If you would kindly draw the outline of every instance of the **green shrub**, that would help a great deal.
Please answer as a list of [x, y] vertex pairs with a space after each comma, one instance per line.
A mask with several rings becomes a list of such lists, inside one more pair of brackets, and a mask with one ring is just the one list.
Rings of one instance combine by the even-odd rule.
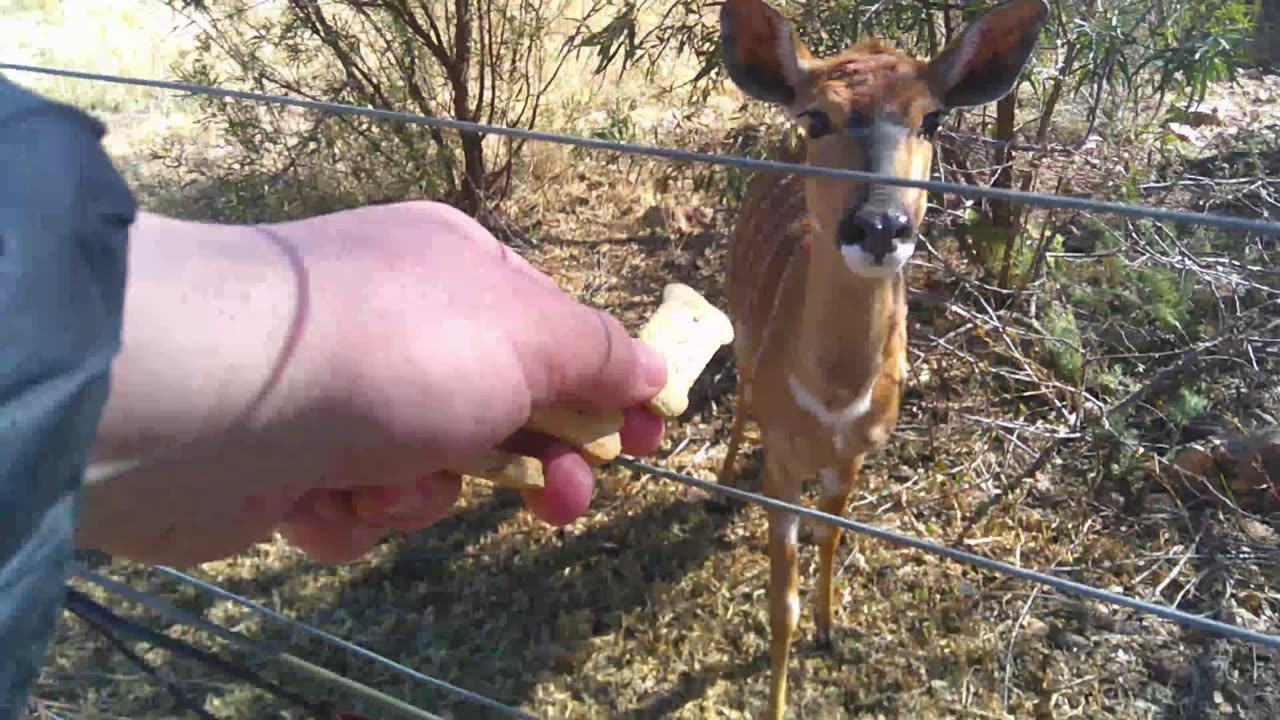
[[[175, 70], [180, 80], [205, 84], [225, 84], [256, 91], [415, 113], [470, 122], [522, 127], [536, 126], [545, 90], [564, 66], [564, 56], [549, 29], [563, 18], [568, 2], [532, 3], [509, 0], [452, 3], [439, 0], [411, 3], [388, 0], [317, 2], [292, 0], [267, 6], [256, 0], [229, 0], [215, 4], [185, 0], [167, 0], [203, 28], [190, 59]], [[333, 117], [216, 98], [203, 98], [209, 124], [228, 139], [236, 161], [273, 176], [305, 171], [318, 178], [314, 184], [341, 187], [342, 202], [373, 202], [424, 196], [451, 201], [473, 214], [508, 194], [522, 141], [353, 116]]]
[[1046, 351], [1051, 367], [1059, 378], [1065, 382], [1075, 383], [1080, 381], [1083, 371], [1084, 355], [1080, 348], [1082, 339], [1075, 317], [1070, 307], [1060, 303], [1051, 301], [1046, 308], [1043, 325], [1047, 334], [1058, 341], [1046, 340]]

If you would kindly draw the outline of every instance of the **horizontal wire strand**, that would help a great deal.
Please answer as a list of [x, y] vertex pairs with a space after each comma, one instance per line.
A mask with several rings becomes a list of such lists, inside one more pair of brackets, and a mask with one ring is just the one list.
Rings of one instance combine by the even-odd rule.
[[[405, 702], [364, 684], [308, 662], [274, 647], [250, 639], [195, 614], [177, 607], [154, 595], [91, 570], [78, 563], [72, 563], [69, 570], [72, 574], [188, 626], [200, 629], [253, 654], [286, 662], [291, 667], [320, 677], [364, 697], [388, 705], [422, 720], [441, 720], [439, 716]], [[279, 620], [296, 629], [323, 637], [332, 643], [340, 645], [414, 680], [485, 706], [509, 717], [540, 720], [535, 716], [492, 699], [411, 669], [377, 654], [285, 616], [276, 614], [268, 609], [221, 588], [207, 584], [170, 569], [170, 574], [222, 597], [252, 609], [262, 615]], [[160, 566], [150, 566], [157, 570], [167, 570]]]
[[1003, 200], [1036, 207], [1084, 210], [1130, 217], [1194, 224], [1280, 236], [1280, 223], [1066, 196], [959, 184], [941, 181], [909, 179], [869, 172], [786, 163], [728, 155], [704, 153], [575, 136], [565, 134], [420, 115], [412, 113], [238, 90], [190, 83], [113, 75], [1, 62], [0, 69], [160, 89], [299, 107], [307, 109], [401, 121], [413, 124], [459, 131], [489, 134], [589, 148], [627, 154], [657, 157], [675, 161], [732, 166], [747, 169], [836, 178], [915, 188], [961, 196]]
[[523, 718], [527, 720], [539, 720], [536, 716], [501, 703], [485, 696], [422, 673], [337, 636], [289, 617], [214, 584], [167, 566], [153, 564], [153, 569], [163, 574], [240, 605], [263, 616], [298, 630], [391, 669], [403, 675], [485, 706], [511, 717]]
[[[126, 633], [135, 630], [131, 623], [116, 615], [107, 608], [96, 603], [74, 588], [66, 587], [66, 609], [102, 636], [104, 640], [131, 663], [164, 689], [178, 705], [202, 720], [219, 720], [211, 714], [178, 682], [166, 676], [159, 667], [151, 664], [133, 647], [116, 633], [120, 624], [126, 625]], [[155, 633], [148, 641], [160, 636], [169, 641], [174, 640], [160, 633]], [[151, 645], [157, 646], [158, 642]]]
[[1147, 602], [1066, 579], [1056, 577], [957, 549], [743, 490], [698, 479], [691, 476], [657, 467], [626, 456], [618, 456], [612, 463], [637, 471], [648, 473], [680, 482], [705, 491], [729, 496], [741, 501], [788, 512], [864, 535], [952, 560], [1108, 603], [1125, 607], [1209, 632], [1275, 648], [1280, 648], [1280, 636], [1269, 635], [1168, 607]]
[[[327, 703], [314, 701], [268, 680], [243, 663], [237, 663], [124, 617], [104, 605], [98, 603], [79, 590], [67, 586], [67, 608], [88, 622], [91, 615], [103, 635], [119, 631], [130, 636], [137, 642], [175, 654], [251, 685], [280, 699], [286, 700], [308, 711], [316, 718], [329, 717]], [[442, 720], [436, 716], [406, 705], [398, 709], [411, 709], [411, 714], [418, 720]], [[183, 690], [163, 678], [157, 678], [172, 693]], [[264, 659], [289, 661], [289, 656], [269, 655], [262, 651]], [[368, 696], [364, 686], [359, 686], [360, 694]], [[385, 698], [379, 696], [372, 698], [382, 702]]]
[[[679, 161], [738, 167], [746, 169], [865, 181], [971, 197], [1004, 200], [1037, 207], [1072, 209], [1261, 233], [1280, 235], [1280, 223], [1119, 203], [1083, 198], [901, 178], [873, 173], [696, 152], [419, 115], [411, 113], [281, 96], [187, 83], [86, 72], [1, 62], [0, 69], [285, 105], [314, 110], [392, 120], [464, 132], [476, 132]], [[706, 481], [621, 456], [613, 463], [757, 505], [781, 510], [898, 545], [1144, 613], [1209, 632], [1280, 649], [1280, 638], [1042, 573], [779, 500]], [[215, 585], [165, 566], [153, 566], [156, 570], [380, 664], [417, 681], [470, 700], [513, 717], [531, 718], [535, 716], [414, 670], [343, 639], [283, 615]], [[263, 652], [262, 648], [237, 634], [140, 591], [74, 564], [72, 573], [190, 625], [197, 626], [236, 645]]]

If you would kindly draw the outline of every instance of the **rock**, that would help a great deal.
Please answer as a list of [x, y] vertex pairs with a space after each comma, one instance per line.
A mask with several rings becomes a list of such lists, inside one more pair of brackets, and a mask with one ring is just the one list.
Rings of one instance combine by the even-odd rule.
[[1214, 126], [1219, 126], [1223, 124], [1223, 119], [1216, 111], [1215, 107], [1208, 112], [1196, 110], [1190, 111], [1187, 115], [1186, 119], [1188, 124], [1193, 127]]
[[1263, 544], [1269, 545], [1273, 545], [1277, 544], [1277, 534], [1274, 528], [1247, 516], [1240, 516], [1237, 520], [1239, 527], [1250, 540]]
[[1192, 445], [1184, 448], [1177, 453], [1173, 462], [1174, 468], [1190, 475], [1206, 478], [1212, 474], [1214, 469], [1214, 461], [1212, 453], [1203, 447]]
[[1145, 498], [1145, 512], [1152, 514], [1167, 514], [1176, 511], [1178, 507], [1176, 499], [1165, 493], [1152, 493]]
[[1223, 493], [1221, 489], [1225, 483], [1232, 497], [1246, 509], [1265, 512], [1280, 508], [1280, 429], [1268, 429], [1247, 434], [1227, 433], [1210, 438], [1203, 442], [1185, 446], [1177, 452], [1173, 461], [1163, 469], [1163, 475], [1172, 488], [1206, 498], [1215, 498]]
[[1168, 122], [1165, 127], [1174, 137], [1184, 142], [1192, 142], [1197, 136], [1192, 127], [1184, 123], [1172, 122]]
[[1262, 633], [1267, 633], [1271, 631], [1267, 623], [1259, 617], [1242, 606], [1237, 606], [1233, 611], [1235, 624], [1247, 629]]

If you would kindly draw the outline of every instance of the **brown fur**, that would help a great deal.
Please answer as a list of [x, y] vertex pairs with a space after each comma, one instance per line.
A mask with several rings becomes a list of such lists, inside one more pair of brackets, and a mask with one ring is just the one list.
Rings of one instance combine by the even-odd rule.
[[[836, 236], [841, 219], [864, 207], [869, 192], [862, 182], [766, 172], [753, 180], [730, 239], [727, 263], [727, 305], [734, 324], [739, 403], [719, 482], [729, 485], [748, 416], [758, 421], [765, 457], [764, 492], [771, 497], [797, 503], [803, 480], [824, 474], [821, 510], [840, 516], [858, 480], [866, 454], [884, 447], [897, 422], [907, 360], [906, 300], [904, 272], [881, 278], [858, 275], [847, 265]], [[1036, 0], [1014, 0], [978, 21], [966, 40], [992, 41], [980, 47], [961, 41], [945, 50], [940, 63], [919, 61], [877, 41], [863, 42], [828, 60], [812, 60], [780, 15], [759, 0], [728, 0], [722, 12], [731, 77], [757, 98], [786, 103], [792, 112], [820, 110], [828, 116], [833, 133], [806, 141], [799, 152], [783, 152], [783, 160], [803, 158], [809, 165], [871, 170], [865, 141], [842, 132], [853, 116], [884, 123], [891, 147], [871, 148], [890, 166], [879, 169], [901, 177], [928, 179], [933, 155], [933, 145], [915, 132], [927, 114], [941, 108], [943, 98], [959, 86], [959, 97], [985, 99], [1011, 83], [1027, 58], [1017, 53], [1038, 30], [1047, 10]], [[794, 514], [769, 511], [771, 670], [769, 717], [779, 720], [785, 709], [787, 663], [798, 614], [797, 552]], [[833, 618], [832, 593], [834, 554], [842, 533], [824, 526], [819, 531], [820, 567], [816, 622], [820, 640], [829, 639]], [[895, 187], [887, 202], [919, 226], [926, 208], [926, 194], [918, 189]], [[843, 413], [845, 421], [829, 423], [815, 414], [814, 401], [826, 415]], [[785, 55], [787, 43], [775, 43], [779, 36], [792, 38], [799, 61]], [[808, 395], [797, 395], [795, 383]]]
[[[805, 179], [789, 174], [768, 174], [753, 180], [731, 237], [727, 273], [729, 314], [735, 321], [735, 349], [741, 402], [720, 481], [728, 485], [747, 416], [759, 420], [766, 459], [764, 490], [769, 496], [796, 503], [802, 481], [828, 469], [841, 477], [841, 491], [824, 494], [822, 510], [841, 515], [857, 480], [865, 453], [883, 446], [897, 420], [906, 358], [906, 303], [903, 277], [879, 282], [859, 278], [846, 270], [834, 237], [836, 215], [828, 212], [818, 233], [813, 226], [815, 197], [828, 208], [843, 212], [858, 185], [837, 180]], [[900, 81], [890, 73], [916, 67], [913, 61], [877, 49], [849, 51], [817, 77], [812, 103], [827, 110], [836, 121], [852, 110], [874, 108], [890, 89], [907, 92], [889, 101], [923, 117], [915, 96], [924, 86]], [[769, 550], [773, 563], [770, 584], [773, 717], [781, 717], [790, 644], [795, 627], [788, 605], [798, 594], [796, 546], [776, 530], [784, 521], [771, 512]], [[874, 385], [870, 410], [837, 436], [793, 399], [790, 382], [793, 375], [827, 407], [848, 407]], [[833, 617], [832, 580], [838, 531], [822, 537], [818, 603], [820, 636], [828, 639]], [[836, 135], [808, 144], [806, 156], [810, 163], [831, 165], [829, 158], [843, 158], [857, 170], [864, 160], [845, 137]], [[905, 153], [931, 153], [928, 143], [907, 143]], [[924, 193], [917, 193], [913, 203], [917, 222], [924, 209]], [[928, 169], [928, 161], [911, 163]]]

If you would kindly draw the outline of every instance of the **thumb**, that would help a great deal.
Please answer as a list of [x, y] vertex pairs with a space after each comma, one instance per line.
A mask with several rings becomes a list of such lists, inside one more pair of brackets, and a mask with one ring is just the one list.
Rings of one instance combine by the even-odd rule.
[[624, 409], [643, 403], [658, 393], [667, 381], [666, 361], [656, 350], [629, 335], [621, 323], [611, 315], [577, 302], [558, 289], [534, 288], [532, 301], [525, 305], [527, 317], [515, 330], [515, 345], [534, 407], [565, 403], [602, 409]]

